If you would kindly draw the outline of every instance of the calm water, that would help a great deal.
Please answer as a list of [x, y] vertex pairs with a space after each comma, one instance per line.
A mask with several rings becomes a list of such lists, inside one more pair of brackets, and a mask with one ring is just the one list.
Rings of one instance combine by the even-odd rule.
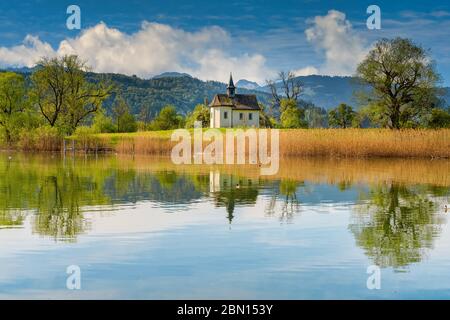
[[[376, 160], [367, 161], [298, 159], [282, 162], [279, 175], [271, 177], [260, 176], [254, 167], [175, 166], [165, 159], [121, 157], [85, 157], [33, 156], [0, 154], [0, 298], [75, 298], [176, 299], [199, 298], [252, 299], [405, 298], [450, 298], [450, 232], [445, 205], [450, 203], [450, 161]], [[70, 264], [81, 267], [81, 290], [68, 290], [66, 269]], [[381, 290], [368, 290], [366, 284], [369, 265], [381, 266]]]

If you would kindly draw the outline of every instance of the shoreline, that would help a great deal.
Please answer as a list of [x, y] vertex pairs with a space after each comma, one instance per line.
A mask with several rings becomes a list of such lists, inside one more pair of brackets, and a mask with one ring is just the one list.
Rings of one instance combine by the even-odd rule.
[[[280, 129], [279, 157], [300, 157], [374, 159], [379, 158], [420, 159], [450, 159], [450, 129], [407, 129], [401, 130], [379, 129], [298, 129], [284, 130]], [[74, 153], [73, 146], [75, 146], [75, 153], [121, 154], [140, 155], [170, 156], [172, 148], [179, 142], [170, 140], [172, 131], [151, 131], [127, 133], [95, 134], [62, 138], [56, 143], [43, 143], [43, 147], [38, 145], [34, 146], [5, 148], [0, 146], [2, 152], [34, 152], [53, 153]], [[203, 140], [203, 148], [211, 142]]]

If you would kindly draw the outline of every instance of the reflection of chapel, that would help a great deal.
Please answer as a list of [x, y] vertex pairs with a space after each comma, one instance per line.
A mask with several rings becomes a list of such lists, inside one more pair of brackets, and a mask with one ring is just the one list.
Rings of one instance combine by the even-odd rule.
[[224, 174], [217, 171], [210, 171], [210, 193], [217, 207], [225, 207], [227, 211], [230, 224], [234, 217], [233, 213], [236, 205], [243, 204], [255, 204], [258, 195], [257, 184], [258, 186], [258, 181], [254, 179], [249, 179], [247, 178], [243, 179], [231, 174]]

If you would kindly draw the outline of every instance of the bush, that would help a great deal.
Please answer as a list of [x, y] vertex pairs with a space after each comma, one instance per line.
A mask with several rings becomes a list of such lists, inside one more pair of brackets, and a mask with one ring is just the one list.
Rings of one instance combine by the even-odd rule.
[[136, 132], [138, 128], [137, 125], [134, 115], [133, 115], [129, 113], [125, 113], [119, 118], [120, 124], [120, 128], [119, 126], [118, 132]]
[[148, 129], [148, 125], [143, 121], [138, 121], [136, 122], [137, 130], [138, 131], [147, 131]]
[[428, 126], [431, 128], [436, 128], [434, 129], [441, 128], [450, 128], [450, 113], [443, 109], [435, 108], [432, 111]]
[[96, 130], [94, 128], [85, 126], [81, 126], [76, 129], [76, 130], [73, 136], [75, 139], [77, 143], [77, 148], [85, 151], [86, 152], [92, 150], [96, 150], [98, 149], [100, 144], [100, 139], [94, 134], [96, 134]]
[[280, 119], [280, 123], [283, 128], [307, 128], [307, 123], [303, 119], [304, 115], [304, 111], [297, 106], [297, 101], [290, 99], [282, 99], [280, 105], [281, 114]]
[[161, 110], [157, 117], [149, 124], [150, 130], [169, 130], [178, 128], [184, 126], [184, 120], [182, 116], [178, 114], [175, 107], [168, 105], [161, 109]]
[[19, 135], [18, 147], [24, 150], [43, 151], [57, 151], [61, 150], [62, 145], [63, 141], [63, 136], [56, 127], [43, 126], [31, 130], [27, 129], [22, 129]]
[[210, 125], [210, 111], [208, 107], [202, 104], [198, 104], [191, 113], [188, 114], [186, 118], [185, 124], [186, 128], [193, 128], [196, 121], [200, 121], [202, 123], [202, 127], [207, 129]]
[[117, 132], [117, 126], [113, 123], [113, 119], [112, 118], [107, 116], [104, 112], [99, 112], [94, 116], [92, 127], [96, 133], [112, 133]]

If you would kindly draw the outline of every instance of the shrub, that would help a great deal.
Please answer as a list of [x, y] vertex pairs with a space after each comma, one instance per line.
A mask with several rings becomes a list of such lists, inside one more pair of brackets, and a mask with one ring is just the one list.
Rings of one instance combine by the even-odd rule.
[[94, 134], [96, 134], [96, 130], [94, 128], [85, 126], [81, 126], [76, 129], [76, 130], [73, 136], [77, 143], [77, 148], [85, 151], [86, 152], [92, 150], [98, 150], [100, 142], [100, 139]]
[[21, 149], [25, 150], [42, 151], [60, 151], [63, 141], [63, 136], [56, 127], [44, 126], [33, 129], [24, 129], [20, 131], [18, 145]]
[[99, 112], [94, 116], [92, 127], [96, 133], [110, 133], [117, 132], [117, 126], [113, 123], [113, 119], [112, 118], [107, 116], [104, 112]]

